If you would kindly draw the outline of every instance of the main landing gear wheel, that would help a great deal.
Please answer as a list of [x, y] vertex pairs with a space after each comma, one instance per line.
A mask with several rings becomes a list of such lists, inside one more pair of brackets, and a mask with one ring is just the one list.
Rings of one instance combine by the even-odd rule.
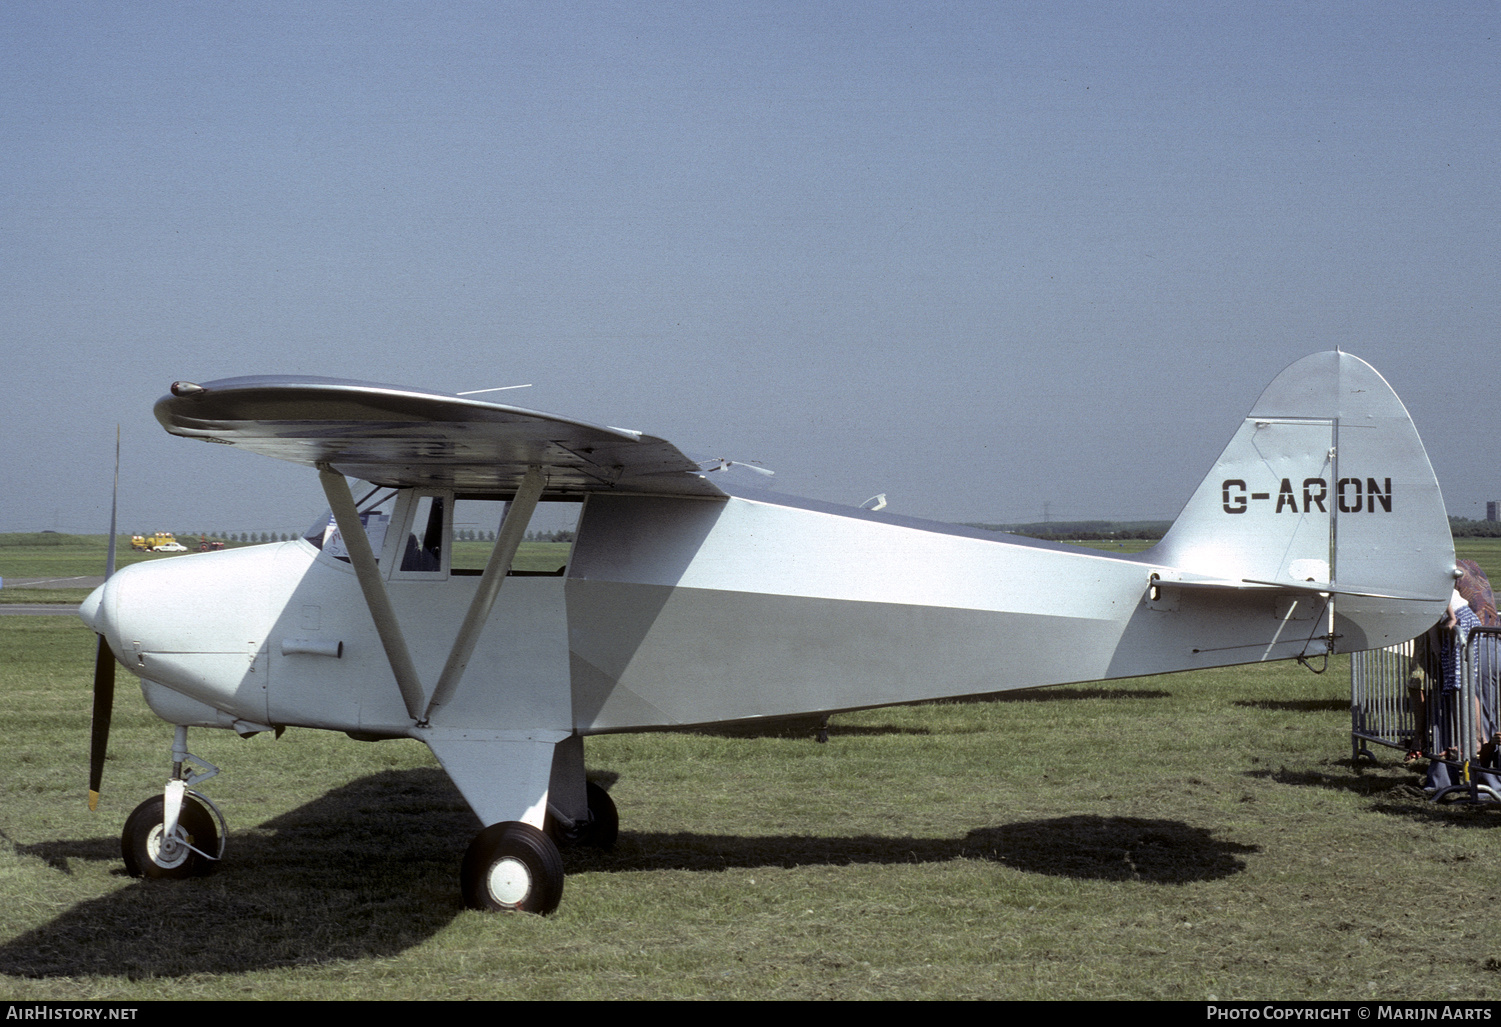
[[619, 815], [616, 807], [608, 792], [590, 781], [586, 786], [587, 802], [591, 821], [579, 840], [581, 844], [604, 850], [612, 849], [617, 839], [619, 827]]
[[122, 854], [129, 876], [163, 879], [181, 879], [208, 874], [212, 869], [215, 861], [202, 853], [219, 853], [219, 842], [214, 818], [193, 796], [184, 796], [174, 837], [166, 837], [164, 830], [165, 801], [163, 795], [156, 795], [140, 804], [127, 819], [121, 837]]
[[565, 829], [549, 814], [546, 824], [546, 832], [561, 849], [586, 846], [605, 850], [612, 848], [618, 838], [619, 818], [617, 808], [606, 790], [592, 782], [587, 782], [586, 789], [588, 820]]
[[556, 845], [544, 832], [523, 822], [503, 822], [486, 828], [475, 837], [465, 854], [461, 874], [464, 902], [470, 908], [492, 911], [515, 911], [546, 914], [556, 909], [562, 897], [564, 878], [562, 859]]

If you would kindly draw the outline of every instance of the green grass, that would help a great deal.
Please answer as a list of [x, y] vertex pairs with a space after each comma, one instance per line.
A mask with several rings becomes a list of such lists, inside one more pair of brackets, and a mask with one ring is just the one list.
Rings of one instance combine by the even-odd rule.
[[[108, 535], [74, 535], [45, 533], [0, 533], [0, 579], [90, 576], [102, 576], [105, 572], [108, 548]], [[116, 566], [122, 567], [141, 562], [176, 558], [189, 553], [157, 553], [137, 551], [131, 548], [129, 535], [117, 536]], [[197, 552], [198, 538], [184, 536], [178, 540], [190, 548], [190, 553]], [[249, 543], [228, 543], [225, 548], [242, 548]], [[10, 588], [0, 589], [0, 601]]]
[[[571, 543], [533, 542], [522, 542], [517, 552], [514, 569], [521, 571], [536, 571], [553, 572], [564, 566], [571, 550]], [[463, 569], [482, 570], [494, 546], [492, 542], [455, 542], [451, 561], [454, 568]]]
[[1474, 559], [1493, 583], [1493, 589], [1501, 580], [1501, 538], [1461, 538], [1455, 540], [1457, 558]]
[[0, 605], [11, 604], [45, 604], [76, 605], [82, 602], [93, 589], [87, 588], [40, 588], [6, 587], [0, 590]]
[[293, 729], [280, 740], [195, 730], [191, 748], [225, 770], [205, 787], [231, 818], [229, 860], [210, 878], [185, 882], [142, 882], [123, 877], [116, 838], [129, 809], [161, 786], [171, 737], [123, 673], [101, 812], [87, 813], [84, 794], [92, 636], [71, 618], [6, 618], [0, 631], [0, 987], [10, 999], [291, 998], [1286, 998], [1493, 999], [1501, 995], [1501, 945], [1490, 933], [1501, 863], [1488, 832], [1501, 824], [1501, 811], [1436, 808], [1409, 793], [1410, 771], [1349, 765], [1346, 662], [1317, 677], [1293, 665], [1215, 671], [836, 716], [827, 746], [805, 738], [652, 733], [590, 739], [587, 764], [622, 809], [622, 839], [614, 853], [570, 852], [564, 904], [549, 918], [489, 916], [459, 909], [457, 863], [477, 824], [424, 747], [408, 741], [359, 744], [332, 733]]

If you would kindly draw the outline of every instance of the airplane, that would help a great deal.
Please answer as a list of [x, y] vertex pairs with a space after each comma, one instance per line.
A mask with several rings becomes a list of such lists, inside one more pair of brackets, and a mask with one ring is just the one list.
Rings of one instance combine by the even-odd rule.
[[[225, 816], [197, 786], [219, 770], [187, 751], [188, 728], [228, 728], [245, 736], [292, 726], [342, 731], [359, 741], [414, 737], [429, 747], [483, 825], [461, 861], [462, 896], [469, 908], [547, 913], [558, 907], [565, 881], [560, 847], [614, 843], [620, 819], [609, 793], [585, 778], [585, 738], [596, 734], [750, 723], [1042, 686], [1277, 660], [1312, 661], [1412, 639], [1441, 617], [1456, 578], [1454, 549], [1438, 484], [1409, 414], [1381, 375], [1359, 358], [1339, 351], [1310, 355], [1282, 371], [1261, 395], [1161, 542], [1141, 554], [1102, 551], [777, 494], [735, 481], [723, 459], [707, 470], [659, 437], [467, 397], [331, 378], [257, 377], [174, 383], [153, 412], [169, 433], [293, 461], [317, 473], [330, 511], [297, 540], [133, 565], [114, 574], [83, 603], [80, 616], [100, 638], [90, 770], [91, 806], [98, 799], [117, 661], [138, 677], [147, 704], [174, 729], [170, 780], [126, 819], [121, 852], [131, 875], [174, 879], [207, 872], [225, 856]], [[516, 550], [541, 499], [582, 503], [569, 563], [555, 575], [513, 571]], [[454, 525], [476, 501], [506, 503], [484, 571], [453, 566]]]

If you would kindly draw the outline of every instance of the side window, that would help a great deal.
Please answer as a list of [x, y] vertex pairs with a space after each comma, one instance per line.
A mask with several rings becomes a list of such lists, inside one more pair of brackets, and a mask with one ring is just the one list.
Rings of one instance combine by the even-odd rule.
[[460, 498], [455, 501], [453, 532], [452, 573], [458, 575], [476, 575], [481, 573], [495, 545], [497, 532], [507, 504], [503, 502]]
[[[518, 575], [561, 575], [566, 567], [581, 505], [576, 502], [543, 502], [538, 505], [516, 557], [512, 573]], [[460, 576], [481, 574], [495, 546], [497, 533], [508, 504], [504, 502], [461, 498], [456, 501], [453, 518], [452, 573]]]

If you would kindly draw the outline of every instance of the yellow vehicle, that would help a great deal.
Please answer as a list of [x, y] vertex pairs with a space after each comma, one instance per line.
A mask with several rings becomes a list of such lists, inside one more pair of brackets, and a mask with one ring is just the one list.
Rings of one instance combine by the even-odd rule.
[[151, 552], [187, 552], [187, 547], [178, 542], [173, 534], [169, 532], [159, 532], [150, 536], [133, 536], [131, 540], [131, 547], [136, 550]]

